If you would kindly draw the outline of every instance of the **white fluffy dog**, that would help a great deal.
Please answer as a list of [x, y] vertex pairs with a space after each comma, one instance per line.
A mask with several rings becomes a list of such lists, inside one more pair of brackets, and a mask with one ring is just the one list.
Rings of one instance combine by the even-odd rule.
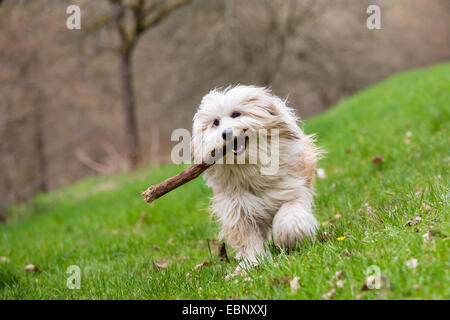
[[[193, 134], [192, 145], [194, 162], [204, 161], [212, 150], [222, 150], [227, 143], [232, 146], [232, 156], [237, 160], [233, 163], [216, 164], [207, 169], [204, 174], [208, 185], [213, 188], [212, 211], [218, 218], [221, 225], [221, 238], [225, 237], [229, 245], [237, 250], [237, 258], [242, 260], [238, 267], [240, 269], [257, 263], [260, 257], [269, 255], [266, 245], [272, 231], [274, 243], [281, 248], [294, 248], [297, 242], [315, 236], [318, 224], [312, 212], [315, 166], [321, 151], [314, 145], [313, 138], [303, 133], [297, 124], [298, 120], [294, 113], [283, 100], [275, 96], [266, 88], [239, 85], [222, 90], [212, 90], [203, 98], [193, 121]], [[265, 132], [262, 136], [268, 139], [268, 145], [277, 139], [278, 169], [265, 175], [262, 169], [268, 166], [260, 161], [264, 156], [269, 159], [274, 151], [269, 152], [259, 137], [256, 148], [261, 156], [255, 163], [250, 162], [250, 136], [256, 136], [258, 132]], [[237, 164], [238, 157], [245, 158], [244, 164]], [[278, 132], [275, 140], [273, 132]]]

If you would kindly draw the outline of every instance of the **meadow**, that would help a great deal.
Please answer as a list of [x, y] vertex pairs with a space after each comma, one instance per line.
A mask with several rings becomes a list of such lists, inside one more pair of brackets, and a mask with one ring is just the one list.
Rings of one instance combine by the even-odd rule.
[[[147, 187], [179, 172], [184, 166], [164, 165], [111, 176], [93, 177], [52, 193], [38, 195], [31, 202], [7, 208], [8, 223], [0, 225], [0, 299], [450, 299], [449, 254], [449, 183], [450, 149], [449, 133], [450, 91], [450, 63], [397, 74], [343, 101], [328, 111], [300, 124], [305, 132], [317, 134], [317, 142], [327, 153], [319, 164], [325, 174], [316, 180], [315, 213], [322, 227], [316, 240], [306, 243], [296, 251], [284, 252], [272, 248], [273, 257], [243, 276], [227, 277], [236, 267], [233, 250], [227, 247], [229, 262], [219, 258], [218, 225], [207, 212], [211, 191], [200, 177], [148, 205], [139, 194]], [[81, 289], [70, 289], [67, 285], [67, 267], [77, 265], [81, 271]], [[366, 279], [372, 270], [379, 270], [380, 288], [368, 289]]]

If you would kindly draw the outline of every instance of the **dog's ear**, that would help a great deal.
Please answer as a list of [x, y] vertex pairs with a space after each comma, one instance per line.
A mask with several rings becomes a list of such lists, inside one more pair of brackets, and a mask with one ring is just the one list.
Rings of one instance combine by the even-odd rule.
[[291, 109], [286, 106], [286, 101], [281, 100], [280, 98], [272, 95], [269, 91], [265, 90], [249, 98], [244, 101], [250, 106], [254, 106], [249, 108], [249, 113], [261, 122], [266, 129], [278, 129], [281, 137], [291, 140], [296, 140], [300, 138], [297, 124], [295, 114]]
[[[280, 115], [280, 111], [278, 106], [276, 100], [270, 93], [264, 92], [263, 93], [250, 97], [243, 101], [243, 105], [258, 107], [254, 111], [258, 110], [259, 111], [261, 110], [265, 112], [269, 115], [273, 117], [279, 117]], [[259, 117], [262, 115], [260, 114], [259, 115], [255, 115]]]
[[276, 108], [274, 104], [270, 104], [268, 110], [267, 110], [270, 114], [270, 115], [275, 117], [280, 116], [280, 113], [278, 108]]

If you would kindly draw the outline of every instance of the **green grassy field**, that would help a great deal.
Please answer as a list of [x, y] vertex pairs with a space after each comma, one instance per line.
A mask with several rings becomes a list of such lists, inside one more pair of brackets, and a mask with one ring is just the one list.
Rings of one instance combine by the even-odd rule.
[[[449, 159], [450, 63], [429, 68], [396, 75], [342, 102], [333, 109], [306, 122], [303, 127], [307, 133], [317, 133], [318, 143], [328, 153], [318, 166], [325, 169], [327, 177], [316, 181], [316, 215], [322, 224], [321, 236], [298, 251], [287, 253], [274, 251], [273, 261], [268, 261], [245, 276], [225, 280], [225, 276], [233, 271], [237, 263], [233, 258], [229, 264], [218, 259], [216, 237], [219, 227], [209, 216], [207, 209], [210, 191], [201, 179], [194, 180], [148, 206], [139, 195], [148, 185], [156, 183], [180, 171], [181, 167], [173, 166], [141, 169], [130, 174], [91, 178], [51, 194], [39, 195], [29, 203], [10, 208], [7, 213], [10, 222], [0, 227], [0, 299], [303, 299], [389, 299], [450, 299], [449, 256]], [[383, 281], [380, 289], [364, 290], [367, 268], [373, 264], [380, 269]], [[68, 290], [66, 269], [71, 265], [80, 266], [82, 273], [80, 290]], [[298, 289], [291, 290], [290, 281], [298, 276]], [[27, 264], [34, 264], [40, 272], [24, 270]], [[339, 280], [334, 275], [342, 270]], [[230, 259], [235, 255], [228, 248]]]

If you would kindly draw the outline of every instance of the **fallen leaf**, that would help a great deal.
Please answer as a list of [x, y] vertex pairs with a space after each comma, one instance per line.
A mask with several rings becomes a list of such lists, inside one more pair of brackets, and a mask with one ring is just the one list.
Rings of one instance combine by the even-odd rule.
[[346, 154], [350, 154], [351, 153], [351, 149], [347, 148], [345, 151]]
[[[380, 275], [379, 282], [378, 284], [377, 281], [377, 277], [373, 276], [368, 276], [366, 277], [364, 282], [360, 289], [360, 291], [362, 291], [374, 289], [389, 289], [390, 287], [390, 282], [384, 275]], [[378, 285], [379, 287], [376, 286]]]
[[382, 155], [378, 155], [374, 157], [373, 156], [372, 160], [371, 160], [374, 165], [378, 165], [384, 162], [385, 160], [383, 156]]
[[329, 291], [322, 296], [323, 299], [328, 300], [334, 297], [334, 296], [336, 292], [335, 288], [331, 288]]
[[364, 204], [364, 205], [366, 208], [366, 213], [372, 213], [374, 212], [374, 208], [367, 203]]
[[340, 270], [336, 272], [334, 276], [335, 280], [336, 278], [338, 281], [343, 274], [343, 272], [344, 271]]
[[425, 243], [427, 243], [432, 239], [432, 235], [431, 231], [429, 231], [425, 233], [422, 237]]
[[168, 267], [168, 263], [166, 262], [159, 263], [157, 262], [153, 262], [153, 264], [156, 269], [157, 270], [159, 271], [160, 269], [164, 269]]
[[297, 291], [299, 287], [299, 278], [300, 277], [296, 276], [288, 283], [290, 284], [291, 294], [295, 294]]
[[25, 270], [28, 271], [29, 271], [40, 272], [38, 273], [42, 272], [38, 267], [32, 264], [27, 264], [29, 265], [25, 266]]
[[416, 216], [414, 219], [410, 219], [407, 221], [406, 222], [403, 226], [406, 227], [404, 226], [409, 226], [416, 225], [420, 223], [422, 219], [420, 216]]
[[421, 222], [422, 218], [420, 216], [416, 216], [413, 220], [414, 225], [415, 224], [419, 224]]
[[204, 261], [203, 263], [199, 264], [196, 265], [194, 269], [195, 270], [197, 270], [205, 266], [207, 266], [211, 264], [211, 262], [209, 261]]
[[271, 278], [271, 281], [277, 284], [284, 283], [285, 283], [291, 280], [292, 276], [290, 275], [286, 275], [278, 278]]
[[322, 221], [322, 226], [327, 226], [331, 224], [336, 220], [340, 219], [341, 218], [341, 214], [336, 214], [334, 217], [327, 220], [323, 222]]
[[411, 269], [415, 269], [418, 265], [418, 260], [414, 258], [413, 258], [409, 260], [405, 263], [407, 267]]
[[413, 221], [414, 220], [411, 219], [407, 220], [403, 226], [404, 226], [404, 227], [413, 225]]
[[344, 253], [348, 255], [352, 255], [353, 254], [353, 250], [345, 249]]
[[322, 168], [317, 168], [316, 171], [317, 175], [319, 179], [325, 179], [327, 176], [325, 170]]

